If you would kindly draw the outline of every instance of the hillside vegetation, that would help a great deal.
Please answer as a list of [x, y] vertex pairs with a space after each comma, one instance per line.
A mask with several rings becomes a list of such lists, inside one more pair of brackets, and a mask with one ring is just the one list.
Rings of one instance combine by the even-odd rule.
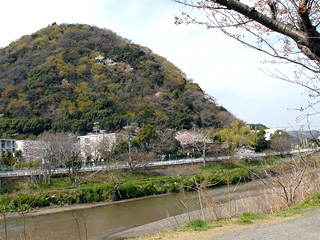
[[75, 24], [53, 24], [30, 35], [24, 36], [7, 47], [0, 50], [0, 112], [1, 116], [0, 125], [0, 132], [3, 137], [17, 134], [21, 138], [33, 135], [38, 135], [45, 131], [62, 131], [83, 134], [92, 130], [94, 121], [99, 121], [101, 128], [110, 132], [122, 129], [127, 123], [135, 122], [141, 125], [150, 124], [154, 126], [176, 129], [190, 129], [194, 123], [199, 127], [214, 126], [219, 127], [229, 124], [228, 119], [232, 116], [222, 107], [216, 105], [215, 100], [204, 93], [199, 86], [186, 77], [182, 71], [162, 57], [155, 54], [148, 48], [134, 44], [129, 40], [123, 38], [108, 30], [87, 25]]

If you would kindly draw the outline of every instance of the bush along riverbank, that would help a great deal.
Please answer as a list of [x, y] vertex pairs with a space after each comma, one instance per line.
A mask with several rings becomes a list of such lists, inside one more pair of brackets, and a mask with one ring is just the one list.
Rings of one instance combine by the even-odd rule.
[[262, 173], [265, 168], [280, 160], [277, 159], [269, 159], [263, 163], [261, 162], [237, 162], [215, 163], [208, 164], [205, 168], [198, 166], [189, 166], [196, 169], [194, 174], [183, 174], [163, 176], [153, 176], [149, 173], [140, 171], [135, 172], [119, 173], [114, 172], [110, 173], [99, 173], [81, 176], [81, 184], [75, 184], [70, 181], [68, 176], [62, 175], [52, 177], [52, 181], [50, 185], [44, 183], [40, 181], [9, 182], [2, 185], [0, 200], [0, 213], [26, 211], [46, 207], [61, 206], [82, 203], [90, 203], [106, 201], [116, 201], [153, 195], [169, 193], [174, 193], [182, 191], [191, 191], [196, 190], [199, 186], [204, 184], [209, 187], [213, 187], [238, 183], [252, 180], [255, 177]]

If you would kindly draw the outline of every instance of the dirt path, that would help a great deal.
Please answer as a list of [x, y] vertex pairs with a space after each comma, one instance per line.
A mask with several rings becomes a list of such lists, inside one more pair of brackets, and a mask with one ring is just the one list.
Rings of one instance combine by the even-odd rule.
[[211, 238], [211, 240], [257, 240], [255, 239], [264, 240], [275, 240], [273, 239], [282, 240], [295, 240], [293, 239], [302, 240], [320, 240], [320, 209], [313, 212], [295, 219], [286, 221], [273, 223], [272, 221], [261, 225], [260, 224], [256, 224], [244, 230], [239, 231], [214, 238]]

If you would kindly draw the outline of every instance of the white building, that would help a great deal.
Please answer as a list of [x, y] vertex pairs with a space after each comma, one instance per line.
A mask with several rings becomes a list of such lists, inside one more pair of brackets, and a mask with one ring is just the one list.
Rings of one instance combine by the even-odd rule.
[[84, 158], [91, 156], [95, 159], [99, 159], [99, 149], [103, 148], [109, 150], [107, 151], [111, 151], [116, 142], [119, 138], [126, 140], [128, 140], [128, 135], [124, 134], [112, 133], [108, 133], [102, 132], [97, 134], [91, 133], [87, 135], [83, 136], [79, 136], [80, 147], [81, 153]]
[[269, 141], [271, 139], [271, 135], [275, 134], [276, 131], [285, 132], [286, 132], [286, 129], [284, 128], [275, 128], [271, 129], [267, 129], [263, 130], [265, 131], [265, 139]]
[[[120, 138], [124, 140], [128, 140], [128, 134], [110, 133], [106, 133], [101, 131], [97, 134], [91, 133], [87, 135], [78, 137], [80, 146], [81, 155], [85, 158], [89, 156], [93, 157], [95, 159], [100, 159], [99, 149], [104, 149], [108, 151], [111, 151], [117, 140]], [[24, 161], [28, 161], [35, 160], [40, 158], [40, 146], [39, 141], [29, 140], [0, 139], [0, 158], [7, 152], [11, 152], [13, 153], [18, 150], [21, 150]], [[131, 136], [129, 137], [132, 139], [135, 137]]]

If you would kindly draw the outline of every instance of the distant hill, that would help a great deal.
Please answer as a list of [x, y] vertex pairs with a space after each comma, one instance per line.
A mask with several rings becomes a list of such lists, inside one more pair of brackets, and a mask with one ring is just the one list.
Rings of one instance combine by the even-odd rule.
[[5, 136], [12, 134], [18, 134], [22, 136], [37, 135], [45, 131], [69, 131], [81, 134], [92, 131], [93, 123], [98, 121], [102, 129], [109, 131], [118, 131], [129, 122], [135, 122], [140, 125], [149, 124], [159, 127], [182, 129], [190, 129], [194, 123], [200, 127], [214, 126], [219, 127], [229, 124], [234, 117], [224, 108], [217, 105], [214, 99], [203, 92], [198, 85], [187, 79], [183, 72], [164, 58], [155, 54], [147, 47], [139, 46], [109, 30], [81, 24], [53, 24], [30, 35], [23, 36], [17, 41], [13, 42], [7, 47], [0, 50], [0, 135]]
[[295, 139], [296, 142], [299, 143], [305, 141], [305, 139], [314, 139], [318, 137], [320, 133], [318, 130], [312, 130], [308, 131], [287, 131], [288, 134]]

